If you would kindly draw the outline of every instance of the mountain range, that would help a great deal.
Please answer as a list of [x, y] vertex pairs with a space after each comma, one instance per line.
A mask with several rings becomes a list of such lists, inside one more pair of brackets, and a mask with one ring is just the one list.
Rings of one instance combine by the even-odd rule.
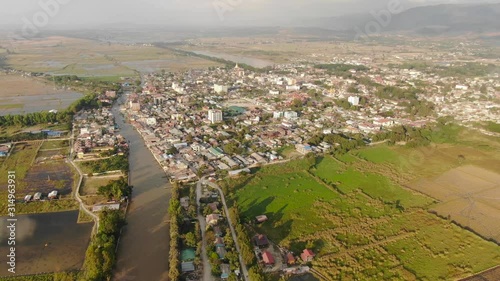
[[366, 14], [346, 15], [337, 17], [321, 18], [313, 18], [296, 21], [295, 26], [312, 27], [346, 32], [360, 30], [364, 31], [371, 30], [383, 33], [387, 32], [398, 33], [418, 33], [424, 35], [455, 35], [472, 33], [476, 34], [495, 33], [500, 33], [500, 3], [494, 4], [475, 4], [470, 5], [448, 4], [414, 7], [396, 14], [390, 14], [388, 10], [376, 11]]

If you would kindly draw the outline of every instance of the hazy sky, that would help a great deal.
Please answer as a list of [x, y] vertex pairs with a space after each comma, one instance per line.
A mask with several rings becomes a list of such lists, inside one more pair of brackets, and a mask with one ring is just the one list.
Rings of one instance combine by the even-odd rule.
[[[213, 26], [250, 25], [265, 25], [288, 24], [293, 23], [294, 19], [333, 16], [354, 13], [367, 13], [371, 11], [377, 11], [387, 6], [389, 1], [400, 1], [402, 7], [406, 9], [416, 5], [447, 3], [455, 3], [480, 2], [476, 0], [0, 0], [0, 26], [12, 25], [22, 27], [26, 21], [35, 22], [37, 14], [40, 22], [47, 20], [45, 27], [58, 27], [85, 26], [92, 27], [96, 25], [116, 23], [151, 24], [167, 24], [172, 26], [193, 25]], [[42, 3], [52, 4], [57, 3], [58, 8], [52, 6], [48, 17], [44, 18], [47, 14], [42, 7]], [[499, 2], [499, 0], [490, 0], [487, 2]]]

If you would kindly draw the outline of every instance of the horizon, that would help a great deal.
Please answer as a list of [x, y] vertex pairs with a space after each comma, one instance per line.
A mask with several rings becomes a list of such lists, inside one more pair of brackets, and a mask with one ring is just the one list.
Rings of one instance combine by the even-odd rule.
[[[391, 5], [397, 6], [399, 11], [405, 11], [415, 7], [445, 4], [463, 4], [467, 5], [498, 4], [500, 0], [481, 1], [480, 3], [470, 0], [352, 0], [313, 0], [306, 3], [301, 0], [294, 0], [285, 4], [262, 0], [236, 1], [224, 0], [204, 1], [198, 0], [188, 3], [172, 0], [163, 3], [158, 0], [145, 0], [138, 3], [134, 2], [124, 3], [113, 0], [106, 3], [92, 4], [95, 0], [91, 0], [84, 3], [71, 0], [29, 0], [22, 3], [0, 3], [0, 30], [20, 30], [30, 25], [43, 26], [44, 30], [80, 30], [111, 28], [120, 28], [124, 29], [142, 27], [159, 28], [220, 28], [265, 27], [275, 26], [294, 27], [304, 26], [308, 20], [367, 15]], [[121, 9], [117, 10], [115, 5], [121, 5]], [[139, 9], [143, 9], [143, 13], [137, 13]], [[96, 11], [95, 7], [101, 8]]]

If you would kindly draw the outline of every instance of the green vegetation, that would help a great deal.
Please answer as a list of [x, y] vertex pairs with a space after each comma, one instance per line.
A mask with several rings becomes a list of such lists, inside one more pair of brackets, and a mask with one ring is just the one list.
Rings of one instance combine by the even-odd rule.
[[173, 281], [178, 281], [180, 277], [180, 256], [179, 249], [180, 231], [181, 213], [181, 209], [179, 197], [179, 185], [176, 181], [172, 186], [171, 191], [172, 192], [170, 201], [169, 205], [170, 223], [170, 241], [169, 264], [169, 279]]
[[121, 210], [103, 210], [99, 215], [99, 226], [98, 233], [93, 238], [87, 250], [84, 266], [84, 275], [83, 280], [90, 281], [108, 280], [111, 276], [112, 270], [116, 261], [116, 255], [115, 251], [121, 228], [125, 223], [125, 219]]
[[39, 148], [42, 143], [41, 141], [35, 141], [37, 142], [21, 143], [16, 144], [12, 151], [10, 156], [3, 164], [0, 168], [0, 183], [7, 183], [7, 177], [8, 171], [16, 171], [17, 186], [17, 190], [21, 191], [25, 185], [23, 182], [37, 154]]
[[372, 147], [363, 149], [359, 151], [356, 155], [361, 158], [374, 163], [382, 163], [386, 162], [393, 163], [398, 163], [399, 157], [399, 155], [388, 147], [386, 146], [375, 146], [377, 147]]
[[[405, 180], [400, 176], [408, 167], [398, 170], [398, 165], [416, 150], [420, 151], [427, 148], [378, 146], [354, 151], [335, 157], [327, 156], [317, 159], [311, 156], [284, 164], [262, 167], [250, 175], [224, 180], [221, 184], [233, 205], [242, 210], [240, 214], [241, 220], [251, 226], [249, 232], [245, 230], [239, 235], [248, 239], [255, 233], [264, 233], [274, 242], [295, 252], [300, 252], [306, 247], [311, 247], [318, 255], [311, 265], [330, 280], [413, 280], [449, 280], [467, 276], [500, 263], [500, 250], [495, 244], [488, 242], [448, 221], [427, 212], [433, 200], [400, 187], [397, 182]], [[432, 161], [429, 170], [438, 164], [448, 166], [441, 161], [451, 161], [446, 156], [435, 155], [424, 161]], [[270, 220], [260, 225], [252, 225], [253, 217], [266, 214]], [[415, 174], [421, 175], [427, 167], [416, 167]], [[445, 126], [442, 130], [454, 132], [454, 126]], [[442, 140], [440, 131], [436, 137], [433, 133], [431, 139]], [[236, 217], [239, 211], [234, 211]]]
[[70, 281], [81, 280], [82, 273], [77, 271], [73, 272], [62, 272], [46, 274], [34, 275], [25, 276], [9, 277], [0, 277], [0, 281]]
[[97, 194], [105, 196], [110, 200], [115, 199], [115, 200], [119, 200], [124, 196], [130, 196], [132, 189], [128, 184], [127, 178], [121, 177], [117, 180], [112, 181], [106, 185], [102, 186], [99, 187], [98, 190]]
[[6, 110], [7, 109], [12, 109], [23, 108], [24, 106], [24, 104], [0, 104], [0, 109]]
[[341, 64], [319, 64], [314, 66], [315, 68], [327, 70], [329, 74], [341, 76], [348, 74], [351, 70], [360, 71], [366, 71], [369, 69], [365, 66], [361, 65]]
[[483, 127], [487, 130], [491, 132], [500, 133], [500, 125], [499, 123], [491, 122], [487, 122], [487, 124]]
[[437, 71], [438, 74], [442, 76], [455, 77], [482, 77], [486, 76], [491, 73], [498, 71], [499, 67], [493, 64], [470, 63], [466, 63], [466, 64], [458, 66], [442, 67], [437, 67], [432, 71]]
[[[19, 202], [16, 204], [16, 214], [32, 214], [39, 213], [60, 212], [72, 210], [78, 210], [79, 206], [78, 202], [72, 199], [60, 199], [56, 200], [51, 200], [35, 202], [35, 201], [27, 203], [23, 203]], [[8, 213], [7, 206], [1, 203], [0, 208], [0, 215], [5, 215]]]
[[54, 141], [44, 141], [41, 147], [40, 148], [41, 150], [50, 149], [54, 149], [63, 148], [69, 146], [69, 141], [67, 140], [56, 140]]
[[[364, 171], [359, 171], [354, 168], [354, 165], [342, 167], [338, 166], [337, 162], [330, 157], [325, 157], [312, 169], [312, 173], [323, 181], [334, 187], [343, 194], [347, 194], [357, 190], [360, 190], [372, 198], [377, 199], [387, 204], [392, 204], [400, 208], [406, 208], [425, 207], [432, 203], [432, 200], [422, 196], [414, 194], [407, 190], [403, 189], [390, 181], [387, 177], [379, 174], [371, 173]], [[379, 150], [372, 150], [372, 154], [379, 156], [380, 154]], [[396, 155], [392, 157], [396, 160]], [[374, 159], [380, 160], [378, 157]]]
[[82, 167], [87, 169], [92, 173], [101, 173], [110, 171], [120, 170], [127, 174], [129, 168], [128, 159], [128, 155], [116, 155], [109, 158], [103, 159], [102, 160], [82, 162]]

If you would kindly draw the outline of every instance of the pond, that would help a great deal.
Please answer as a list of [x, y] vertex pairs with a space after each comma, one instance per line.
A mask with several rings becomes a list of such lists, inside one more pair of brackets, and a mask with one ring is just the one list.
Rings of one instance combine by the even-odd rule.
[[[64, 271], [71, 270], [80, 270], [83, 264], [86, 250], [89, 244], [93, 223], [77, 224], [78, 211], [69, 211], [67, 212], [21, 215], [18, 215], [16, 225], [16, 275], [22, 275]], [[1, 217], [0, 224], [0, 263], [2, 264], [0, 276], [9, 276], [12, 274], [7, 271], [7, 255], [9, 247], [7, 243], [8, 231], [6, 217]]]

